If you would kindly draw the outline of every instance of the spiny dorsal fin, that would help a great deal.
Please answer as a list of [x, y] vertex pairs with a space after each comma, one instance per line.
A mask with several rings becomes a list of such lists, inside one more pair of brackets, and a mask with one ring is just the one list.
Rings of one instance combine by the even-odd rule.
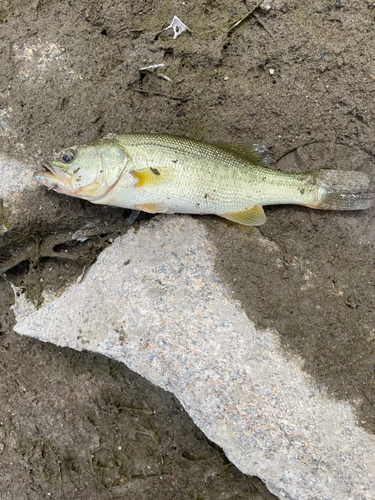
[[268, 166], [272, 163], [272, 159], [271, 155], [266, 147], [260, 144], [254, 144], [250, 146], [247, 146], [239, 144], [215, 144], [219, 148], [236, 155], [250, 162], [251, 164], [263, 167]]
[[262, 206], [256, 205], [248, 209], [244, 210], [244, 211], [229, 213], [222, 214], [218, 214], [219, 216], [231, 221], [244, 225], [251, 226], [256, 226], [261, 225], [265, 223], [266, 219]]

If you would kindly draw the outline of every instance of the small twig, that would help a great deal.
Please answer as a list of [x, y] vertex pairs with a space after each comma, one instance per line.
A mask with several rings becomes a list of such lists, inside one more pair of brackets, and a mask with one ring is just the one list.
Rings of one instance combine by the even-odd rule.
[[254, 12], [253, 16], [266, 32], [270, 37], [272, 39], [273, 37], [269, 30], [268, 29], [265, 25], [255, 13]]
[[62, 489], [62, 478], [61, 463], [58, 461], [57, 463], [59, 471], [59, 488], [61, 492]]
[[275, 160], [275, 164], [276, 164], [283, 158], [289, 154], [294, 152], [300, 148], [304, 147], [308, 145], [314, 144], [317, 142], [313, 141], [311, 141], [297, 145], [291, 149], [282, 154], [281, 156], [276, 159]]
[[160, 78], [162, 78], [171, 83], [173, 83], [172, 79], [165, 75], [161, 73], [159, 73], [156, 75]]
[[373, 401], [371, 401], [363, 389], [362, 388], [360, 389], [363, 395], [367, 401], [368, 403], [372, 405], [373, 403]]
[[123, 406], [121, 407], [117, 407], [118, 410], [124, 410], [124, 409], [132, 411], [136, 411], [144, 413], [148, 415], [153, 415], [154, 413], [155, 412], [151, 410], [147, 410], [130, 407]]
[[149, 71], [158, 68], [164, 68], [165, 66], [164, 62], [159, 64], [155, 64], [140, 68], [139, 67], [139, 71], [144, 71], [148, 70]]
[[152, 430], [148, 430], [143, 427], [141, 428], [144, 430], [138, 430], [138, 429], [134, 432], [151, 437], [156, 444], [159, 444], [160, 441], [156, 433], [155, 434]]
[[260, 6], [263, 2], [263, 0], [262, 0], [251, 10], [242, 18], [233, 24], [229, 29], [227, 33], [229, 33], [228, 34], [244, 21], [252, 15]]
[[178, 100], [184, 102], [191, 100], [191, 98], [187, 98], [175, 96], [169, 96], [165, 94], [162, 93], [149, 91], [133, 87], [133, 89], [134, 91], [142, 93], [151, 95], [160, 96], [170, 99], [174, 100]]

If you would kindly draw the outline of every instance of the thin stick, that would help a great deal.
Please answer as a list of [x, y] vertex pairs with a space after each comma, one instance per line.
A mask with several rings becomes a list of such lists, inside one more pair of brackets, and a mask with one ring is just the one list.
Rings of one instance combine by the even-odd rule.
[[242, 18], [233, 24], [229, 29], [227, 33], [229, 34], [232, 30], [233, 30], [245, 20], [253, 14], [260, 6], [263, 2], [263, 0], [262, 0], [251, 10]]
[[256, 20], [262, 27], [270, 37], [271, 39], [273, 38], [272, 35], [268, 29], [265, 25], [255, 13], [253, 15]]
[[181, 102], [186, 102], [192, 99], [190, 98], [186, 98], [175, 96], [169, 96], [165, 94], [162, 93], [149, 91], [133, 87], [133, 89], [134, 91], [146, 94], [152, 95], [165, 97], [169, 99], [183, 101]]

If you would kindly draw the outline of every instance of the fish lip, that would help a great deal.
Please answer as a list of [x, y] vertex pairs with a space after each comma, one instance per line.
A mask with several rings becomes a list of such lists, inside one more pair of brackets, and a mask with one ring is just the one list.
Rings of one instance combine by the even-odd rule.
[[62, 173], [58, 167], [54, 167], [50, 161], [44, 161], [40, 163], [42, 170], [40, 170], [34, 174], [34, 178], [39, 182], [44, 185], [49, 189], [58, 190], [65, 184], [62, 180]]
[[48, 172], [52, 174], [57, 178], [57, 173], [56, 171], [50, 162], [46, 161], [43, 161], [41, 164], [41, 165], [44, 169], [43, 172]]
[[72, 182], [74, 178], [67, 168], [64, 168], [65, 166], [56, 161], [51, 161], [45, 160], [40, 163], [41, 170], [40, 170], [34, 174], [34, 179], [41, 184], [45, 186], [50, 190], [53, 190], [65, 194], [72, 194], [75, 190], [73, 185], [72, 187]]
[[49, 189], [53, 189], [56, 190], [59, 186], [58, 180], [57, 179], [55, 175], [50, 172], [44, 170], [42, 171], [36, 172], [34, 175], [34, 179], [45, 186]]
[[49, 179], [53, 178], [57, 183], [65, 186], [70, 184], [72, 176], [69, 171], [65, 170], [63, 166], [58, 165], [54, 165], [54, 161], [44, 161], [40, 163], [44, 170], [38, 173], [42, 176], [45, 175]]
[[53, 181], [58, 182], [58, 177], [56, 172], [51, 163], [47, 161], [44, 161], [39, 164], [39, 166], [41, 169], [34, 173], [34, 178], [39, 182], [46, 185], [46, 186], [50, 187]]

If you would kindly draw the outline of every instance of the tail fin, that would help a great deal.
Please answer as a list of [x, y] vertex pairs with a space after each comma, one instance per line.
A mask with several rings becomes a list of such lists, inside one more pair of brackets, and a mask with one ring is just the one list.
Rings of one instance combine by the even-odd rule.
[[327, 170], [321, 170], [313, 176], [320, 185], [319, 194], [320, 201], [315, 205], [311, 207], [326, 210], [360, 210], [370, 208], [374, 203], [374, 194], [366, 191], [369, 185], [369, 178], [365, 173], [359, 172]]

